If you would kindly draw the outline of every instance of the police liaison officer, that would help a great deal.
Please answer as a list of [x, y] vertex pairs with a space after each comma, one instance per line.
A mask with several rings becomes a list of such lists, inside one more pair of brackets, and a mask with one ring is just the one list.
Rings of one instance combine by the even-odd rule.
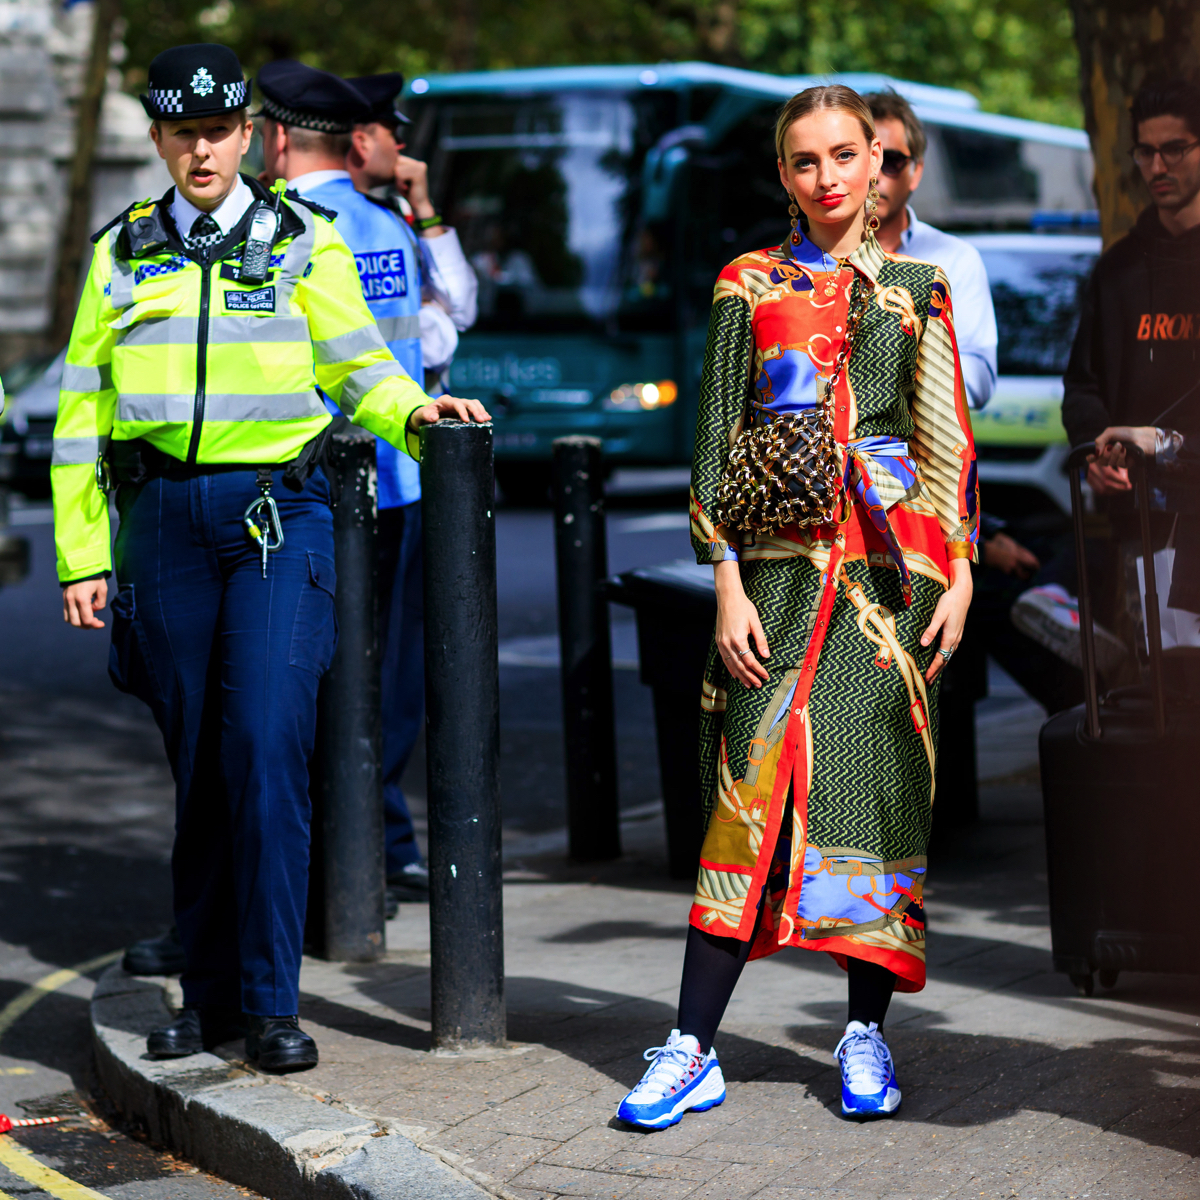
[[[394, 106], [404, 78], [397, 73], [345, 80], [294, 61], [280, 60], [264, 66], [256, 80], [261, 96], [264, 178], [284, 178], [299, 195], [336, 212], [335, 225], [355, 255], [364, 296], [391, 351], [414, 379], [423, 378], [422, 295], [430, 282], [436, 282], [438, 299], [466, 326], [474, 320], [476, 281], [453, 231], [444, 228], [424, 193], [414, 197], [420, 208], [412, 229], [389, 204], [358, 189], [394, 183], [403, 175], [424, 183], [424, 164], [399, 159], [396, 126], [405, 120]], [[383, 755], [387, 874], [393, 894], [416, 900], [427, 896], [428, 882], [400, 781], [420, 730], [423, 697], [420, 488], [417, 464], [382, 439], [377, 439]]]
[[182, 1056], [245, 1034], [247, 1056], [271, 1071], [315, 1066], [318, 1048], [296, 1020], [309, 856], [308, 761], [313, 747], [318, 683], [336, 642], [332, 516], [318, 452], [331, 418], [316, 388], [324, 390], [352, 420], [415, 456], [418, 426], [445, 417], [488, 420], [477, 402], [428, 398], [395, 361], [364, 302], [354, 259], [327, 213], [237, 173], [252, 132], [246, 113], [251, 91], [234, 53], [206, 43], [174, 48], [153, 59], [143, 105], [154, 123], [151, 135], [176, 184], [162, 199], [134, 205], [101, 231], [67, 352], [52, 463], [57, 554], [66, 621], [81, 628], [101, 628], [111, 560], [107, 489], [115, 486], [119, 514], [110, 673], [117, 685], [148, 702], [163, 734], [177, 788], [176, 840], [172, 861], [176, 920], [186, 959], [181, 1016], [147, 1039], [152, 1056]]

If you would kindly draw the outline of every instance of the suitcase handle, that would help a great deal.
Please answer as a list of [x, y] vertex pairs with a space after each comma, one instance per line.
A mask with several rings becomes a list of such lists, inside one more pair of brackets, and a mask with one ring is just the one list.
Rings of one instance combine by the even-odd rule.
[[[1078, 571], [1082, 657], [1085, 680], [1085, 736], [1094, 739], [1101, 738], [1094, 634], [1083, 522], [1083, 502], [1080, 472], [1095, 453], [1094, 443], [1086, 443], [1072, 448], [1067, 460]], [[1162, 663], [1161, 626], [1149, 513], [1148, 465], [1144, 453], [1135, 445], [1122, 443], [1133, 480], [1139, 516], [1145, 580], [1145, 602], [1150, 664], [1152, 704], [1156, 734], [1161, 737], [1166, 731], [1165, 702]]]

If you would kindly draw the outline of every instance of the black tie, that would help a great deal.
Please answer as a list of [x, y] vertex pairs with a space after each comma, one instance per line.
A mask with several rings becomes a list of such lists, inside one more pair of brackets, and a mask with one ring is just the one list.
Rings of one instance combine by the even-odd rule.
[[206, 213], [202, 213], [194, 222], [185, 242], [188, 249], [205, 253], [219, 242], [224, 236], [214, 218]]

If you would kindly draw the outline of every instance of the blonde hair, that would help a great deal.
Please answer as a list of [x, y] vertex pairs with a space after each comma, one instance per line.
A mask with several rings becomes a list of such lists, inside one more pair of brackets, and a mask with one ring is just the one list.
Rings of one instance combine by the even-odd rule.
[[869, 146], [875, 139], [877, 134], [870, 106], [862, 96], [847, 86], [835, 84], [811, 87], [792, 97], [781, 109], [775, 126], [775, 142], [778, 159], [786, 163], [784, 140], [787, 131], [797, 120], [819, 111], [844, 111], [858, 119]]

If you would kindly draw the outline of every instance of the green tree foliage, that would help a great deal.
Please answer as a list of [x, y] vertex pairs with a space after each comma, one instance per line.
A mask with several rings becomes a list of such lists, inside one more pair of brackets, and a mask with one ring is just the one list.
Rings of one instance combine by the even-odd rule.
[[250, 73], [273, 58], [293, 57], [346, 75], [396, 69], [409, 73], [547, 65], [701, 59], [784, 74], [869, 70], [917, 81], [966, 88], [990, 110], [1079, 126], [1078, 61], [1067, 0], [779, 0], [590, 0], [586, 5], [553, 0], [246, 0], [125, 0], [130, 89], [140, 87], [149, 58], [165, 47], [187, 41], [223, 41], [237, 50]]

